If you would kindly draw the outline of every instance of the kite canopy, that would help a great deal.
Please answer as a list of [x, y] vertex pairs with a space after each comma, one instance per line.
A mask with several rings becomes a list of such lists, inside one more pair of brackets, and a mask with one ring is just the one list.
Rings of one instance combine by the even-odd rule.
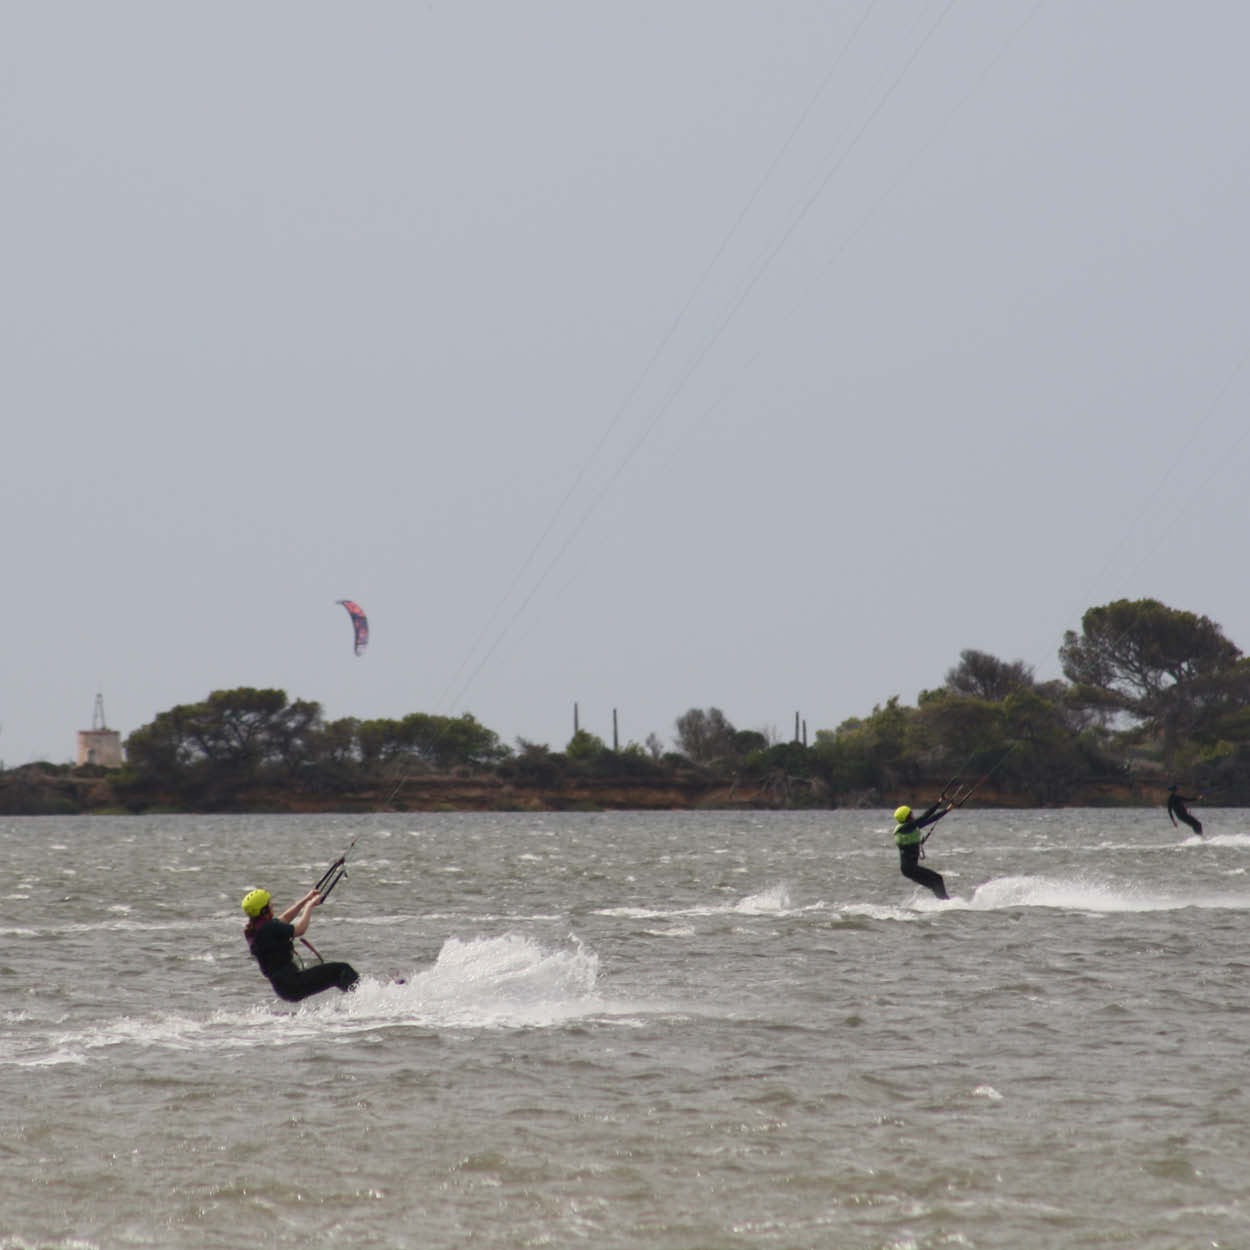
[[369, 629], [367, 617], [359, 605], [352, 600], [342, 599], [335, 601], [346, 609], [351, 619], [354, 630], [354, 654], [359, 657], [364, 651], [369, 639]]

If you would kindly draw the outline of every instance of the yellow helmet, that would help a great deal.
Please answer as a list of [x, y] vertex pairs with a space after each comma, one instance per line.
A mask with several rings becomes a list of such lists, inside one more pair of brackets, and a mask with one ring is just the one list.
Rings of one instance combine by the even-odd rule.
[[912, 809], [906, 805], [901, 805], [894, 811], [894, 818], [897, 823], [901, 824], [907, 821], [912, 816]]
[[250, 891], [243, 897], [241, 905], [243, 910], [250, 918], [257, 918], [270, 904], [271, 896], [266, 890], [257, 888]]

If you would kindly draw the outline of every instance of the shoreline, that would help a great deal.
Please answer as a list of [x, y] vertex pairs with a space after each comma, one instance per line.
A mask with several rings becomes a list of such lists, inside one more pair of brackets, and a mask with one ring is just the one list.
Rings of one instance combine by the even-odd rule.
[[[901, 788], [898, 795], [870, 791], [844, 796], [837, 802], [808, 790], [690, 775], [655, 785], [583, 778], [558, 784], [520, 783], [484, 773], [437, 774], [406, 778], [397, 790], [373, 789], [321, 795], [262, 784], [200, 797], [198, 802], [179, 801], [173, 793], [146, 795], [143, 803], [127, 802], [115, 789], [109, 773], [101, 769], [52, 771], [34, 765], [0, 774], [0, 815], [187, 814], [235, 813], [308, 814], [421, 811], [428, 812], [507, 812], [745, 810], [891, 810], [898, 802], [923, 803], [948, 781], [933, 779]], [[1063, 801], [1043, 802], [1035, 796], [984, 785], [964, 806], [975, 809], [1148, 808], [1165, 805], [1167, 794], [1163, 783], [1116, 781], [1077, 786]]]

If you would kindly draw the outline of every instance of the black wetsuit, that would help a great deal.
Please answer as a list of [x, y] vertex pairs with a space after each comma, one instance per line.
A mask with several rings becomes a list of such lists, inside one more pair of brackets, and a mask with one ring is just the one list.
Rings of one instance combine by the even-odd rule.
[[935, 823], [948, 811], [939, 801], [918, 817], [914, 816], [896, 826], [894, 834], [900, 853], [900, 871], [906, 877], [930, 889], [938, 899], [945, 900], [949, 898], [942, 876], [935, 871], [920, 865], [922, 841], [918, 831]]
[[303, 970], [298, 967], [294, 955], [295, 930], [292, 924], [273, 918], [246, 932], [251, 951], [279, 997], [287, 1001], [295, 1002], [331, 988], [347, 991], [352, 989], [358, 980], [358, 974], [349, 964], [342, 962], [319, 963]]
[[1167, 803], [1167, 810], [1175, 825], [1178, 820], [1187, 825], [1201, 836], [1203, 830], [1201, 822], [1190, 813], [1185, 805], [1189, 802], [1197, 801], [1199, 796], [1193, 797], [1181, 795], [1172, 787]]

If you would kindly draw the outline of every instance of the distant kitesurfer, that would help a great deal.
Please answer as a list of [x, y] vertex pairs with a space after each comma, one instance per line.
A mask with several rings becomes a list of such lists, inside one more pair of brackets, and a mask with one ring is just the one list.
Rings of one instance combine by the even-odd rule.
[[1201, 822], [1190, 813], [1186, 807], [1187, 803], [1200, 801], [1205, 796], [1201, 795], [1191, 797], [1180, 794], [1176, 785], [1172, 784], [1168, 788], [1167, 811], [1175, 828], [1178, 820], [1187, 825], [1198, 834], [1202, 836], [1203, 828]]
[[953, 808], [954, 803], [940, 797], [937, 802], [919, 816], [913, 816], [911, 807], [900, 805], [894, 812], [895, 825], [894, 836], [900, 855], [900, 871], [906, 877], [932, 890], [938, 899], [945, 900], [949, 898], [942, 876], [935, 871], [921, 866], [922, 845], [929, 835], [920, 833], [922, 829], [933, 825]]
[[359, 976], [349, 964], [342, 962], [320, 962], [304, 969], [297, 964], [293, 942], [307, 931], [312, 909], [322, 901], [322, 896], [315, 888], [277, 916], [272, 911], [270, 894], [262, 889], [252, 889], [242, 899], [242, 908], [249, 918], [245, 933], [249, 948], [280, 998], [293, 1003], [333, 987], [345, 992], [354, 988]]

